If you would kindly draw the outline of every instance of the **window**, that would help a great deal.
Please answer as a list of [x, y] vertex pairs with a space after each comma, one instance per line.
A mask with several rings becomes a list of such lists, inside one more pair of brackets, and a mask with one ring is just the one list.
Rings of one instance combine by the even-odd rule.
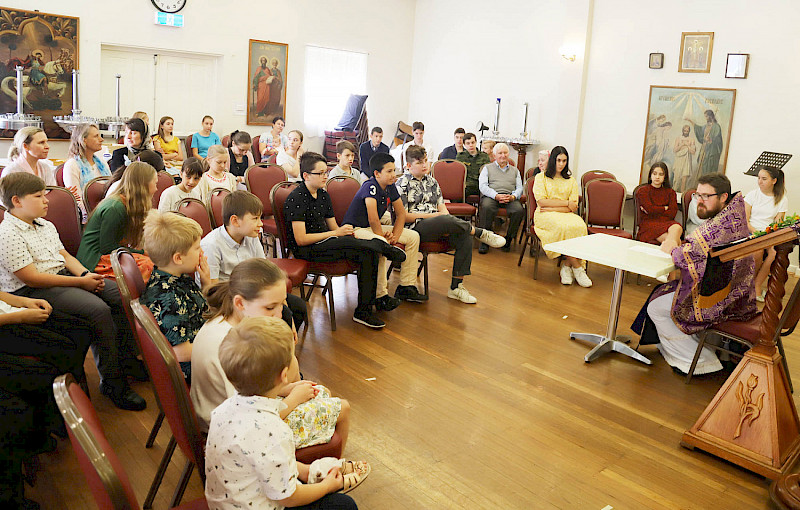
[[306, 53], [304, 123], [311, 132], [309, 136], [322, 136], [325, 129], [333, 129], [343, 113], [346, 102], [350, 94], [366, 94], [367, 53], [363, 53], [312, 46], [306, 46]]

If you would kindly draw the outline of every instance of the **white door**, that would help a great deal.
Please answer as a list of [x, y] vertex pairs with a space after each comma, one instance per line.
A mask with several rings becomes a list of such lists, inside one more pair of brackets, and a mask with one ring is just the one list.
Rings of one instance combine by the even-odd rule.
[[115, 106], [116, 87], [115, 74], [121, 74], [121, 116], [126, 117], [139, 110], [147, 112], [150, 118], [150, 128], [154, 134], [160, 118], [165, 115], [175, 118], [175, 134], [181, 136], [197, 131], [201, 123], [202, 116], [207, 114], [214, 116], [217, 110], [217, 79], [218, 57], [211, 55], [171, 52], [154, 49], [107, 47], [103, 46], [101, 58], [101, 111], [113, 114]]
[[152, 122], [155, 130], [160, 117], [167, 115], [175, 119], [175, 134], [184, 135], [198, 131], [204, 115], [215, 116], [217, 111], [217, 58], [205, 55], [165, 54], [158, 55], [158, 63], [156, 71], [155, 106]]
[[101, 55], [101, 109], [102, 115], [114, 115], [115, 109], [116, 85], [115, 74], [121, 74], [120, 96], [121, 116], [127, 117], [140, 110], [149, 113], [153, 111], [155, 104], [155, 79], [156, 73], [153, 52], [103, 49]]

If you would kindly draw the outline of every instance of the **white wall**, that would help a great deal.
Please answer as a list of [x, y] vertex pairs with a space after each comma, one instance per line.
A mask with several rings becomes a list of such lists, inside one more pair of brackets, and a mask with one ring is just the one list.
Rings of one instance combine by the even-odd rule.
[[[800, 104], [795, 98], [797, 85], [800, 81], [800, 69], [792, 64], [800, 51], [800, 40], [795, 33], [800, 14], [800, 3], [784, 0], [762, 0], [756, 4], [746, 0], [684, 0], [672, 2], [667, 6], [632, 0], [600, 0], [595, 4], [591, 44], [592, 50], [588, 65], [585, 111], [579, 150], [582, 170], [597, 168], [610, 170], [630, 189], [638, 183], [650, 85], [681, 86], [737, 89], [726, 172], [735, 189], [748, 191], [756, 187], [756, 179], [743, 174], [763, 150], [797, 154], [786, 166], [791, 211], [800, 210], [800, 155], [798, 151]], [[677, 69], [681, 31], [708, 31], [714, 33], [711, 73], [679, 73]], [[750, 53], [748, 79], [725, 79], [726, 53]], [[665, 53], [665, 66], [660, 70], [648, 69], [648, 55], [651, 51]]]
[[[8, 0], [4, 6], [80, 17], [81, 108], [86, 115], [105, 116], [114, 112], [101, 112], [99, 92], [101, 44], [109, 44], [221, 55], [222, 62], [219, 79], [220, 95], [216, 105], [198, 106], [197, 119], [176, 119], [176, 131], [197, 131], [203, 114], [211, 114], [216, 120], [214, 130], [221, 136], [235, 129], [245, 129], [255, 136], [266, 129], [262, 126], [246, 126], [244, 115], [234, 115], [234, 105], [246, 102], [248, 38], [289, 43], [287, 86], [287, 128], [303, 128], [303, 85], [305, 45], [309, 44], [369, 53], [367, 84], [370, 96], [367, 103], [370, 126], [379, 125], [392, 132], [397, 121], [407, 119], [410, 76], [397, 70], [411, 68], [415, 3], [411, 0], [383, 0], [379, 6], [368, 0], [356, 0], [343, 4], [310, 0], [292, 0], [217, 2], [189, 1], [184, 11], [186, 27], [179, 29], [156, 26], [153, 22], [155, 9], [146, 0], [103, 2], [80, 0], [38, 0], [33, 7], [30, 1]], [[56, 142], [51, 149], [51, 158], [66, 155], [66, 143]], [[305, 147], [321, 151], [322, 139], [306, 140]], [[134, 105], [123, 105], [123, 116], [141, 108]], [[8, 150], [8, 140], [0, 143], [0, 156]], [[123, 86], [136, 86], [129, 80], [123, 80]]]
[[[575, 146], [578, 126], [584, 48], [590, 0], [533, 1], [529, 0], [510, 0], [496, 6], [480, 0], [417, 0], [408, 121], [422, 120], [426, 127], [425, 141], [431, 143], [437, 153], [452, 142], [452, 132], [459, 126], [474, 132], [476, 123], [481, 120], [491, 128], [494, 122], [496, 97], [502, 98], [499, 131], [506, 136], [519, 136], [523, 125], [523, 102], [529, 102], [528, 131], [543, 144], [528, 153], [527, 167], [535, 165], [537, 150], [559, 144], [571, 148]], [[562, 47], [577, 55], [575, 63], [561, 57]]]
[[[796, 35], [796, 25], [800, 15], [800, 2], [785, 0], [762, 0], [757, 3], [746, 0], [682, 0], [663, 5], [633, 0], [598, 0], [595, 5], [592, 28], [591, 49], [586, 79], [585, 113], [581, 127], [580, 172], [595, 168], [611, 170], [630, 190], [638, 183], [650, 85], [682, 86], [737, 89], [726, 171], [734, 190], [749, 191], [756, 187], [756, 178], [743, 174], [763, 150], [795, 154], [785, 167], [789, 212], [800, 212], [800, 123], [800, 101], [796, 101], [797, 85], [800, 81], [800, 69], [792, 64], [800, 53], [800, 39]], [[684, 30], [715, 32], [710, 73], [681, 73], [677, 72], [681, 34]], [[728, 79], [724, 77], [727, 53], [750, 53], [748, 79]], [[659, 71], [647, 68], [649, 52], [665, 53], [665, 67]], [[791, 257], [793, 266], [799, 263], [796, 254]]]

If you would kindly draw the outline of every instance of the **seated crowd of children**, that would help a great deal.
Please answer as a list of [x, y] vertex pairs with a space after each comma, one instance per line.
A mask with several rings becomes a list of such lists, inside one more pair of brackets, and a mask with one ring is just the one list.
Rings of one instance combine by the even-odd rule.
[[[53, 374], [69, 372], [81, 379], [86, 352], [91, 347], [100, 377], [100, 390], [120, 409], [143, 410], [147, 402], [130, 387], [129, 378], [147, 379], [111, 268], [111, 252], [123, 246], [133, 253], [146, 286], [140, 300], [149, 309], [172, 348], [186, 379], [201, 428], [208, 431], [206, 496], [212, 508], [305, 506], [316, 502], [314, 508], [356, 508], [351, 498], [340, 495], [361, 483], [371, 471], [368, 463], [326, 458], [307, 465], [295, 461], [294, 450], [327, 442], [337, 433], [344, 451], [349, 431], [350, 404], [319, 384], [302, 378], [294, 351], [298, 329], [307, 319], [306, 301], [287, 292], [287, 275], [267, 258], [259, 237], [263, 205], [256, 195], [238, 188], [244, 172], [230, 172], [253, 161], [248, 156], [252, 140], [246, 132], [233, 132], [231, 150], [210, 142], [213, 120], [206, 118], [193, 155], [182, 161], [180, 183], [162, 192], [157, 210], [151, 205], [157, 186], [156, 165], [145, 162], [149, 138], [140, 118], [131, 120], [126, 137], [132, 141], [115, 170], [114, 186], [89, 215], [76, 257], [65, 250], [54, 224], [46, 220], [48, 205], [45, 180], [31, 171], [8, 172], [0, 181], [0, 197], [6, 210], [0, 229], [0, 334], [6, 336], [0, 355], [33, 356], [53, 366]], [[298, 183], [284, 204], [288, 246], [296, 257], [312, 261], [352, 260], [358, 267], [358, 302], [352, 319], [375, 329], [386, 325], [377, 313], [394, 310], [404, 301], [422, 304], [429, 299], [416, 288], [419, 243], [449, 236], [456, 253], [448, 297], [471, 305], [478, 301], [462, 284], [469, 273], [474, 239], [493, 247], [502, 247], [507, 239], [449, 214], [436, 180], [431, 177], [427, 151], [421, 144], [404, 147], [404, 173], [397, 179], [395, 158], [383, 149], [381, 128], [374, 128], [370, 139], [358, 150], [348, 141], [337, 144], [338, 165], [330, 173], [324, 156], [300, 150], [302, 133], [290, 131], [287, 148], [279, 131], [262, 151], [288, 157]], [[211, 191], [219, 186], [229, 190], [222, 203], [223, 224], [205, 236], [196, 221], [173, 212], [184, 197], [208, 201]], [[325, 185], [329, 176], [350, 176], [362, 183], [339, 226]], [[63, 436], [63, 426], [50, 396], [38, 395], [45, 430]], [[172, 146], [170, 117], [161, 121], [157, 149]], [[399, 284], [393, 296], [388, 293], [387, 261], [400, 267]], [[359, 171], [352, 168], [357, 152], [370, 156]], [[93, 131], [76, 129], [73, 138], [83, 144]], [[93, 159], [104, 175], [108, 170], [100, 160]], [[474, 151], [474, 135], [465, 144]]]

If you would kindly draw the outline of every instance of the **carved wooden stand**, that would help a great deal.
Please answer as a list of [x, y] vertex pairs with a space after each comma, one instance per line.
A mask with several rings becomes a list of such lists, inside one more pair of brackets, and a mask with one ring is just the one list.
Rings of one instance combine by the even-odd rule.
[[682, 435], [681, 445], [691, 449], [698, 448], [766, 477], [776, 480], [790, 468], [800, 453], [800, 421], [776, 346], [775, 335], [780, 315], [787, 277], [788, 256], [797, 240], [797, 235], [792, 228], [788, 228], [716, 253], [722, 262], [750, 255], [774, 244], [777, 253], [772, 268], [762, 318], [759, 341], [745, 356], [694, 425]]

